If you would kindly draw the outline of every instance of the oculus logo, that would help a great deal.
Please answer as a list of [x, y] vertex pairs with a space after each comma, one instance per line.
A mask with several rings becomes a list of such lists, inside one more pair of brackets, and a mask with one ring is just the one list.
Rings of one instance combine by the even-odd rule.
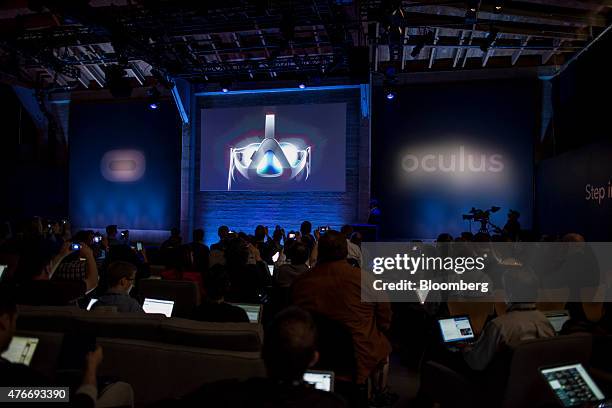
[[443, 153], [433, 153], [416, 155], [414, 154], [408, 154], [403, 157], [401, 163], [403, 170], [409, 173], [422, 171], [428, 173], [485, 173], [489, 172], [496, 173], [502, 172], [504, 168], [503, 156], [500, 154], [490, 154], [468, 152], [465, 146], [461, 145], [457, 150]]
[[146, 162], [144, 152], [137, 150], [112, 150], [105, 153], [102, 158], [100, 164], [101, 173], [106, 180], [113, 182], [134, 182], [142, 178], [146, 169]]

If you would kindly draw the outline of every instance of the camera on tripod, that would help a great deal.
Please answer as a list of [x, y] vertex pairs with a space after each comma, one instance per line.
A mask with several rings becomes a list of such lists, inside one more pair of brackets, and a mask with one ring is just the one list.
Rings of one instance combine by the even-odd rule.
[[490, 215], [499, 211], [502, 208], [497, 206], [493, 206], [486, 210], [479, 209], [474, 207], [466, 214], [462, 215], [463, 220], [467, 220], [481, 223], [480, 227], [479, 232], [484, 233], [489, 233], [489, 224], [496, 230], [500, 229], [494, 225], [490, 223]]

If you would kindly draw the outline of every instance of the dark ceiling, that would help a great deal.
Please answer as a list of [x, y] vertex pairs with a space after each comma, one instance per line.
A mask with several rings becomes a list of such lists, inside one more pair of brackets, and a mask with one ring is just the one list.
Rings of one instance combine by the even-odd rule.
[[169, 0], [35, 0], [9, 0], [0, 4], [0, 70], [3, 80], [44, 88], [80, 89], [105, 87], [110, 77], [118, 71], [136, 86], [144, 86], [169, 78], [182, 77], [195, 82], [216, 81], [256, 81], [329, 77], [365, 76], [370, 71], [419, 72], [497, 67], [561, 65], [607, 29], [611, 21], [612, 0], [491, 0], [445, 1], [317, 0], [205, 1]]

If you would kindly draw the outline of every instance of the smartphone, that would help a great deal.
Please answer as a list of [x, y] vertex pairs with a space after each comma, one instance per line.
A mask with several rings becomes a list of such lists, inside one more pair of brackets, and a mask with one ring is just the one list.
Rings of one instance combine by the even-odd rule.
[[76, 242], [71, 244], [71, 248], [73, 251], [77, 251], [81, 249], [81, 244]]
[[137, 251], [141, 252], [143, 249], [142, 241], [141, 243], [139, 240], [136, 244], [136, 247]]
[[295, 239], [296, 235], [295, 233], [289, 233], [287, 237], [289, 239]]
[[329, 226], [321, 226], [319, 229], [319, 231], [323, 233], [324, 232], [328, 231], [329, 230]]
[[98, 235], [93, 237], [93, 242], [97, 244], [101, 242], [102, 241], [102, 237]]

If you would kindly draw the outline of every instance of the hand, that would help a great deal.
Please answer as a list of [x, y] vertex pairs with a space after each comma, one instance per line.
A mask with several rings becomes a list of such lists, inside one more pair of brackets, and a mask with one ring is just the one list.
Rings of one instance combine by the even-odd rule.
[[87, 245], [86, 244], [81, 242], [81, 244], [80, 242], [81, 247], [79, 251], [80, 256], [84, 258], [88, 258], [93, 257], [93, 252], [91, 248]]
[[101, 363], [103, 360], [103, 351], [101, 346], [97, 345], [95, 351], [91, 352], [88, 352], [86, 356], [86, 369], [94, 370], [95, 371]]

